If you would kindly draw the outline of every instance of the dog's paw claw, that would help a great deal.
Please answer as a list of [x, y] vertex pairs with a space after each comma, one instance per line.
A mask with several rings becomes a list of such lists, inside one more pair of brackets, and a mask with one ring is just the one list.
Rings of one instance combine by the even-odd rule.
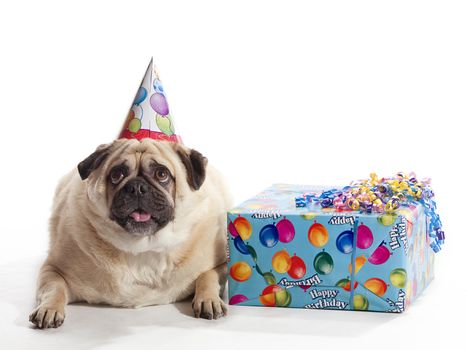
[[54, 308], [50, 308], [45, 306], [40, 306], [31, 313], [29, 317], [29, 321], [35, 325], [38, 329], [55, 328], [60, 327], [64, 321], [64, 313]]
[[195, 296], [192, 303], [192, 306], [195, 318], [202, 318], [210, 320], [214, 319], [218, 319], [223, 316], [227, 316], [227, 307], [223, 300], [219, 296], [211, 297], [203, 297]]

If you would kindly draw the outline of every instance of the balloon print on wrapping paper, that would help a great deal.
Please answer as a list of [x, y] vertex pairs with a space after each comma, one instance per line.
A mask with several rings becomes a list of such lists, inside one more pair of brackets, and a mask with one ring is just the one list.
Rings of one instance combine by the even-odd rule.
[[301, 217], [305, 220], [312, 220], [318, 216], [319, 214], [320, 213], [313, 212], [309, 212], [307, 213], [301, 214]]
[[371, 255], [368, 259], [368, 262], [375, 265], [380, 265], [384, 263], [388, 260], [391, 255], [390, 251], [389, 250], [384, 244], [385, 243], [381, 243]]
[[391, 214], [387, 213], [380, 215], [377, 219], [377, 221], [381, 224], [385, 226], [392, 226], [395, 222], [397, 218], [397, 215], [395, 214]]
[[275, 276], [270, 272], [266, 272], [262, 275], [265, 281], [268, 285], [273, 285], [277, 283]]
[[274, 247], [277, 243], [279, 238], [279, 234], [277, 229], [275, 225], [273, 224], [268, 224], [263, 227], [260, 231], [259, 237], [260, 243], [264, 246], [268, 248], [270, 248]]
[[[366, 257], [363, 255], [356, 257], [355, 262], [355, 269], [354, 273], [357, 274], [359, 271], [367, 261]], [[352, 273], [352, 268], [353, 266], [351, 262], [348, 267], [349, 273]]]
[[369, 301], [368, 300], [365, 296], [360, 294], [355, 294], [353, 300], [353, 304], [354, 310], [358, 310], [363, 311], [368, 310], [369, 305]]
[[364, 224], [360, 224], [357, 229], [357, 240], [356, 244], [359, 249], [368, 249], [373, 243], [373, 234], [370, 228]]
[[[351, 288], [350, 279], [346, 278], [339, 280], [336, 284], [337, 287], [341, 287], [342, 288], [346, 291], [350, 292], [351, 290]], [[356, 281], [354, 281], [354, 289], [358, 286], [358, 282]]]
[[250, 265], [245, 262], [241, 261], [239, 261], [232, 265], [230, 269], [230, 275], [235, 281], [239, 282], [243, 282], [249, 279], [252, 273], [252, 269], [251, 269]]
[[339, 235], [336, 240], [336, 246], [339, 251], [345, 254], [350, 254], [353, 250], [353, 231], [349, 230], [346, 230], [339, 234]]
[[390, 273], [390, 281], [393, 286], [401, 289], [405, 287], [407, 282], [407, 273], [405, 269], [403, 268], [395, 268], [397, 269], [393, 269]]
[[311, 244], [316, 247], [320, 248], [326, 245], [328, 241], [329, 237], [329, 234], [326, 228], [321, 224], [316, 222], [309, 228], [308, 233], [308, 238]]
[[[350, 254], [353, 250], [354, 238], [354, 234], [352, 230], [346, 230], [341, 233], [336, 240], [336, 245], [339, 251], [345, 254]], [[361, 224], [357, 229], [357, 239], [356, 246], [360, 249], [367, 249], [372, 245], [373, 241], [373, 235], [371, 230], [367, 225]]]
[[255, 250], [252, 246], [248, 245], [246, 245], [248, 251], [251, 257], [254, 261], [256, 264], [257, 260], [257, 254]]
[[233, 224], [236, 231], [244, 241], [248, 240], [251, 236], [252, 232], [252, 228], [251, 223], [245, 218], [240, 216], [235, 219]]
[[275, 271], [279, 273], [286, 273], [290, 268], [292, 264], [292, 262], [291, 258], [289, 254], [286, 250], [282, 250], [275, 253], [272, 258], [272, 266]]
[[240, 236], [238, 236], [234, 238], [234, 245], [237, 250], [242, 254], [247, 255], [251, 254], [250, 253], [247, 246], [243, 241]]
[[277, 285], [270, 285], [265, 288], [262, 292], [259, 298], [260, 302], [265, 306], [273, 307], [275, 306], [286, 307], [290, 305], [292, 297], [290, 293], [285, 289]]
[[295, 255], [292, 258], [286, 250], [282, 250], [275, 253], [272, 258], [272, 266], [275, 271], [279, 273], [288, 273], [291, 278], [297, 279], [302, 278], [306, 273], [306, 265], [304, 261], [299, 257]]
[[364, 287], [371, 291], [373, 293], [379, 296], [379, 297], [383, 297], [387, 290], [387, 285], [385, 281], [379, 278], [370, 278], [364, 283]]
[[322, 252], [318, 254], [317, 254], [314, 260], [313, 264], [315, 269], [318, 274], [325, 275], [329, 274], [332, 272], [334, 265], [333, 259], [332, 259], [331, 255], [326, 252]]
[[249, 300], [246, 296], [241, 294], [237, 294], [237, 295], [232, 296], [229, 301], [230, 306], [231, 305], [233, 305]]
[[287, 272], [289, 276], [295, 279], [298, 279], [303, 278], [306, 273], [306, 265], [304, 261], [299, 257], [295, 255], [291, 258], [291, 265], [288, 271]]
[[278, 237], [279, 241], [283, 243], [287, 243], [291, 242], [294, 238], [295, 234], [295, 229], [293, 223], [289, 220], [285, 218], [284, 218], [276, 224], [276, 226], [278, 233]]
[[228, 230], [232, 237], [234, 238], [238, 236], [239, 236], [239, 234], [236, 229], [233, 223], [230, 221], [228, 226]]

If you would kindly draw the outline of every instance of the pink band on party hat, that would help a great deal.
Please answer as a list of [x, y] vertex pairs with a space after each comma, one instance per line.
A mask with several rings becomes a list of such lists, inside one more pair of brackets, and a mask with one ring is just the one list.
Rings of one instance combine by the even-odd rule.
[[135, 139], [140, 140], [144, 138], [151, 138], [157, 140], [162, 140], [182, 143], [180, 136], [176, 135], [173, 120], [170, 114], [169, 107], [166, 99], [165, 92], [152, 58], [135, 97], [122, 130], [118, 138]]

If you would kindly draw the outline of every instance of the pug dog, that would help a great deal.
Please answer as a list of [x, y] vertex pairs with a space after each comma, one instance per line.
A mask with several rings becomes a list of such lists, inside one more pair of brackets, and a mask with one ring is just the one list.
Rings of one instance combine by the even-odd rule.
[[121, 139], [100, 147], [60, 181], [55, 194], [50, 226], [50, 241], [48, 255], [40, 270], [36, 294], [37, 306], [28, 319], [39, 328], [58, 328], [65, 320], [65, 305], [75, 302], [83, 302], [133, 308], [179, 301], [193, 295], [192, 306], [196, 318], [216, 319], [227, 314], [227, 308], [221, 297], [226, 281], [226, 212], [231, 205], [231, 199], [220, 173], [213, 168], [201, 154], [178, 143], [148, 139], [138, 140]]

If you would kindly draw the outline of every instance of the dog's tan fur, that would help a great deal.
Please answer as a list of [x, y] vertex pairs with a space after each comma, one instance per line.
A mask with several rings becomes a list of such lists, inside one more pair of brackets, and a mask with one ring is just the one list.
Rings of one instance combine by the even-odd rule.
[[[53, 212], [50, 222], [50, 244], [48, 256], [40, 271], [37, 294], [37, 307], [29, 317], [40, 329], [61, 326], [65, 316], [65, 304], [82, 301], [94, 304], [102, 303], [123, 307], [139, 307], [149, 305], [170, 303], [184, 299], [193, 294], [193, 309], [196, 317], [216, 318], [226, 313], [226, 308], [220, 296], [225, 283], [226, 265], [226, 250], [225, 213], [230, 205], [230, 198], [220, 174], [208, 164], [206, 170], [206, 179], [199, 190], [192, 190], [187, 181], [187, 170], [176, 151], [189, 154], [190, 150], [179, 144], [144, 139], [140, 142], [135, 140], [117, 140], [110, 147], [110, 155], [84, 182], [75, 169], [61, 180], [55, 194]], [[175, 213], [174, 220], [154, 235], [145, 236], [131, 235], [109, 218], [109, 195], [106, 180], [111, 165], [124, 159], [135, 169], [145, 162], [151, 157], [167, 167], [175, 177], [174, 200]]]

